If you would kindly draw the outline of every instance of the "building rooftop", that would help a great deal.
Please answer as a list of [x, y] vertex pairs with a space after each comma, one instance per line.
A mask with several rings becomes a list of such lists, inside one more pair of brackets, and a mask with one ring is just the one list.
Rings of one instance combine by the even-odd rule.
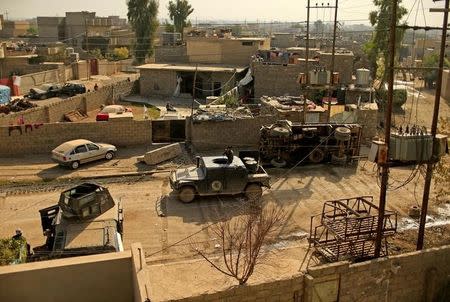
[[239, 73], [245, 71], [246, 67], [227, 66], [217, 65], [202, 65], [194, 66], [196, 65], [176, 64], [147, 64], [135, 67], [140, 70], [167, 70], [178, 71], [195, 72], [196, 68], [200, 72], [227, 72], [232, 73], [237, 72]]

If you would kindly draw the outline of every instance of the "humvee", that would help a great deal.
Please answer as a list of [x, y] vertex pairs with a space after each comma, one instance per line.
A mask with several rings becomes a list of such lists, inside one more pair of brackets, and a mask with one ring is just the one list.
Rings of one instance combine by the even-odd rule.
[[46, 236], [46, 244], [34, 250], [37, 258], [59, 258], [84, 255], [112, 252], [123, 251], [122, 239], [123, 229], [123, 212], [120, 203], [116, 203], [111, 196], [108, 189], [93, 183], [84, 183], [61, 193], [58, 204], [50, 207], [39, 210], [41, 218], [41, 222], [44, 236]]
[[227, 157], [223, 156], [217, 156], [213, 157], [197, 157], [197, 166], [172, 171], [170, 175], [170, 185], [177, 195], [179, 200], [186, 203], [192, 202], [196, 196], [209, 196], [226, 194], [233, 195], [244, 193], [250, 199], [255, 199], [261, 197], [262, 193], [262, 187], [270, 188], [270, 177], [264, 169], [252, 158], [241, 158], [234, 156], [232, 162], [228, 163]]

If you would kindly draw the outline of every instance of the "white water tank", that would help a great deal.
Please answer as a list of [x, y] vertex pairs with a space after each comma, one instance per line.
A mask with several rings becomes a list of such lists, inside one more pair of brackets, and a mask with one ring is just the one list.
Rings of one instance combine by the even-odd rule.
[[70, 56], [70, 55], [74, 53], [74, 48], [70, 47], [67, 47], [66, 50], [66, 54]]
[[317, 71], [309, 71], [309, 76], [310, 84], [313, 85], [318, 85], [319, 83], [319, 76], [318, 78], [319, 72]]
[[356, 85], [362, 87], [367, 87], [369, 84], [370, 71], [367, 69], [362, 68], [356, 70]]

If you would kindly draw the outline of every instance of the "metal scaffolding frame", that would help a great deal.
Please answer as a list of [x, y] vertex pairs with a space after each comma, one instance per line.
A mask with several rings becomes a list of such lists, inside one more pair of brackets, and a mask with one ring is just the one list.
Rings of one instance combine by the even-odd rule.
[[[311, 217], [309, 242], [326, 260], [331, 262], [345, 260], [359, 261], [374, 258], [375, 256], [375, 241], [377, 233], [379, 208], [373, 202], [373, 196], [362, 196], [358, 197], [326, 201], [323, 206], [322, 213]], [[393, 211], [385, 211], [383, 223], [382, 232], [384, 246], [382, 250], [383, 255], [387, 255], [387, 243], [386, 238], [395, 234], [397, 229], [397, 213]]]

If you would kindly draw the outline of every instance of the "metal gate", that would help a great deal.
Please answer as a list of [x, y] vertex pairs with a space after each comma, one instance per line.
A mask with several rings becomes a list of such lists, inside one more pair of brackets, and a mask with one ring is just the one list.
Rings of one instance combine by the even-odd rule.
[[152, 141], [156, 143], [160, 143], [179, 142], [184, 141], [186, 137], [185, 133], [186, 121], [183, 119], [179, 120], [158, 120], [152, 122]]

